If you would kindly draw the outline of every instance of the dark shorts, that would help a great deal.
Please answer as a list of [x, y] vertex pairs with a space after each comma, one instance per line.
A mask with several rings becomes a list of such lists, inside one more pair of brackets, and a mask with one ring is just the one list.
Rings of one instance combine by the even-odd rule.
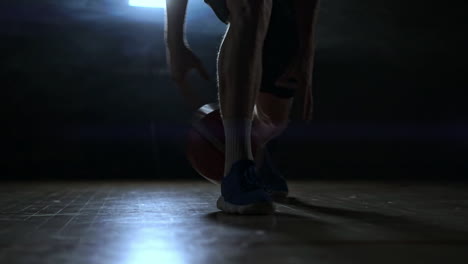
[[[294, 91], [290, 89], [276, 86], [276, 81], [283, 75], [291, 60], [294, 57], [299, 45], [299, 37], [297, 33], [294, 11], [290, 0], [273, 0], [273, 4], [269, 28], [267, 34], [264, 45], [263, 54], [263, 70], [262, 83], [260, 91], [270, 93], [282, 98], [290, 98], [294, 96]], [[225, 23], [228, 23], [229, 17], [229, 12], [225, 0], [204, 0], [211, 7], [219, 19]]]

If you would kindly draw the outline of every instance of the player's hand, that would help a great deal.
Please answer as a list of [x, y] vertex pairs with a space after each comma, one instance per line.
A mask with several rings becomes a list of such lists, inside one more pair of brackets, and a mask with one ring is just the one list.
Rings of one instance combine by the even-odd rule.
[[310, 120], [312, 112], [311, 113], [312, 97], [311, 91], [312, 89], [312, 82], [313, 60], [313, 55], [308, 56], [296, 57], [290, 64], [283, 75], [276, 81], [276, 85], [288, 88], [296, 91], [296, 95], [294, 100], [297, 107], [296, 110], [293, 110], [293, 117], [298, 117], [303, 120]]
[[187, 74], [192, 70], [196, 70], [201, 77], [206, 80], [209, 80], [209, 75], [207, 71], [200, 60], [187, 46], [182, 44], [175, 47], [168, 47], [167, 52], [167, 60], [171, 77], [173, 80], [181, 90], [185, 99], [187, 99], [192, 106], [197, 107], [193, 105], [199, 103], [194, 101], [196, 97], [191, 90], [189, 84], [187, 80]]

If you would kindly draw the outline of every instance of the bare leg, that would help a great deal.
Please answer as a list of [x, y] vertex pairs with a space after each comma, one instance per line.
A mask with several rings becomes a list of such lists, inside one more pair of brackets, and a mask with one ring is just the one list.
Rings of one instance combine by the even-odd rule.
[[261, 80], [262, 68], [262, 51], [271, 13], [272, 0], [227, 0], [227, 5], [230, 13], [228, 30], [221, 46], [218, 62], [219, 96], [222, 117], [225, 129], [226, 147], [225, 176], [234, 162], [241, 159], [253, 159], [250, 141], [251, 125], [253, 117], [253, 111]]

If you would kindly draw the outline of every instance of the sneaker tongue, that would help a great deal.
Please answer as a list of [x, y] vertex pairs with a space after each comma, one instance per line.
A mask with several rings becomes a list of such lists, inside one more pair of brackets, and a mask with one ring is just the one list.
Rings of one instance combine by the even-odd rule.
[[242, 183], [243, 187], [247, 190], [257, 189], [262, 186], [261, 182], [258, 176], [257, 175], [255, 165], [254, 165], [246, 168], [242, 176]]

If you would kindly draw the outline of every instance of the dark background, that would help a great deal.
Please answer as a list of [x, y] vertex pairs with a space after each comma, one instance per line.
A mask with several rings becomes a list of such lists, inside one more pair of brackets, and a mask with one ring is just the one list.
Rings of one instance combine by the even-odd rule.
[[[185, 158], [185, 133], [189, 126], [190, 112], [184, 105], [177, 90], [170, 80], [166, 69], [163, 36], [164, 9], [130, 8], [125, 0], [71, 0], [67, 1], [39, 0], [4, 0], [0, 2], [1, 96], [2, 129], [1, 152], [2, 156], [1, 179], [24, 179], [197, 178]], [[274, 157], [289, 178], [329, 179], [436, 179], [467, 178], [468, 134], [466, 99], [466, 11], [463, 0], [434, 1], [412, 0], [323, 0], [317, 35], [318, 43], [314, 76], [314, 121], [309, 124], [292, 123], [290, 129], [279, 138]], [[225, 27], [201, 0], [190, 0], [187, 31], [190, 45], [207, 66], [214, 80], [216, 52]], [[192, 84], [208, 103], [216, 100], [215, 81], [205, 82], [192, 75]]]

